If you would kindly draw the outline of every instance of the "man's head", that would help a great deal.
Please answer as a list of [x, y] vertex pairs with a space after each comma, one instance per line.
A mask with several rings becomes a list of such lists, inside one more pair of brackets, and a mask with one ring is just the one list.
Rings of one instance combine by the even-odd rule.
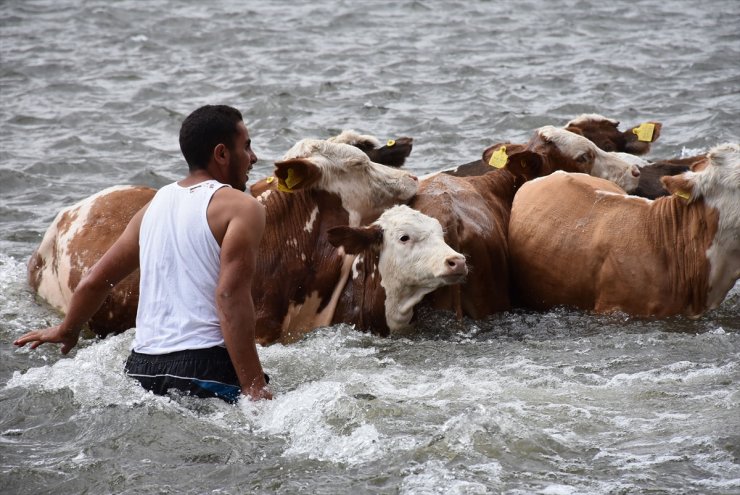
[[181, 150], [191, 172], [200, 169], [206, 170], [213, 163], [226, 166], [223, 177], [216, 177], [240, 190], [245, 190], [248, 171], [257, 160], [251, 148], [251, 141], [243, 121], [242, 114], [235, 108], [224, 105], [206, 105], [195, 110], [182, 122], [179, 139]]

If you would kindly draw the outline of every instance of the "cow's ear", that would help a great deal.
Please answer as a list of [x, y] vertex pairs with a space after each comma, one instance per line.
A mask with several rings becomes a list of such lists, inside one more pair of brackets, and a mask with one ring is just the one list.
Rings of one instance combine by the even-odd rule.
[[569, 126], [564, 129], [575, 134], [577, 134], [583, 136], [583, 133], [581, 129], [577, 127], [573, 126]]
[[515, 176], [520, 177], [526, 180], [531, 180], [543, 175], [544, 160], [542, 155], [533, 151], [526, 149], [516, 149], [509, 156], [509, 164], [506, 169]]
[[504, 168], [514, 175], [529, 180], [540, 176], [543, 164], [542, 156], [535, 152], [528, 150], [526, 145], [505, 143], [494, 145], [486, 149], [483, 154], [483, 161], [495, 168]]
[[696, 199], [694, 184], [689, 178], [689, 174], [680, 174], [682, 175], [670, 176], [664, 176], [660, 179], [665, 189], [673, 195], [677, 196], [683, 199], [688, 203], [690, 203]]
[[381, 246], [383, 238], [383, 229], [375, 224], [367, 227], [358, 227], [340, 226], [332, 228], [327, 231], [328, 237], [328, 241], [335, 247], [343, 247], [346, 254], [359, 254], [370, 248], [376, 248]]
[[302, 158], [296, 158], [284, 161], [275, 162], [275, 169], [274, 174], [278, 181], [278, 190], [286, 192], [292, 192], [302, 189], [306, 189], [318, 182], [321, 176], [321, 170], [309, 160]]

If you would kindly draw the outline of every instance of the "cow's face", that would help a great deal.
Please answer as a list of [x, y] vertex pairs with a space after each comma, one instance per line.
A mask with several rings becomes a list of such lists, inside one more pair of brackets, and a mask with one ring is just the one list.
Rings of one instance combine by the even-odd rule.
[[466, 258], [445, 243], [442, 227], [437, 220], [403, 205], [398, 205], [386, 211], [370, 226], [361, 228], [337, 227], [329, 231], [330, 242], [337, 246], [341, 245], [347, 253], [358, 254], [371, 250], [379, 251], [378, 271], [386, 294], [385, 301], [386, 319], [391, 332], [396, 333], [406, 330], [413, 315], [413, 308], [427, 294], [439, 287], [462, 282], [467, 273]]
[[545, 164], [543, 172], [550, 173], [556, 170], [562, 170], [568, 172], [579, 172], [606, 179], [616, 183], [628, 192], [634, 191], [638, 185], [640, 173], [638, 166], [626, 162], [615, 154], [603, 151], [583, 136], [552, 126], [545, 126], [537, 130], [528, 145], [529, 149], [543, 155]]
[[[618, 129], [619, 122], [596, 114], [584, 114], [572, 120], [566, 124], [565, 129], [584, 136], [601, 149], [608, 152], [624, 152], [636, 155], [643, 155], [649, 151], [652, 143], [660, 136], [661, 124], [657, 122], [648, 122], [629, 129], [623, 132]], [[646, 134], [640, 132], [645, 124], [653, 125], [651, 131]]]
[[419, 180], [408, 172], [372, 162], [367, 155], [354, 146], [320, 140], [302, 140], [286, 153], [282, 162], [277, 162], [275, 174], [284, 190], [293, 190], [310, 187], [337, 194], [350, 215], [350, 224], [355, 226], [374, 220], [387, 208], [393, 205], [407, 202], [416, 194]]

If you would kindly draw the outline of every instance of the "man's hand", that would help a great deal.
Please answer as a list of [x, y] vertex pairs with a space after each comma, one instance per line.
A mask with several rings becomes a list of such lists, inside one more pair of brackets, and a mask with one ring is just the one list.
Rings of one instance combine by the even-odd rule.
[[14, 345], [22, 347], [31, 342], [31, 349], [34, 349], [44, 343], [62, 343], [61, 351], [65, 356], [77, 344], [79, 337], [79, 331], [63, 331], [60, 324], [49, 328], [29, 332], [14, 341]]
[[265, 386], [260, 386], [254, 385], [248, 388], [242, 388], [242, 394], [250, 399], [255, 401], [263, 399], [272, 400], [273, 396], [270, 390]]

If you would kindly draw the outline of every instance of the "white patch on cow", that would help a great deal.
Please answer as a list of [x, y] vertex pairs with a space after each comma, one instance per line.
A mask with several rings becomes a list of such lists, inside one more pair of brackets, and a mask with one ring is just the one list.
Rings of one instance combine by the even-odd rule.
[[298, 142], [283, 156], [283, 160], [305, 158], [320, 169], [322, 175], [316, 188], [336, 194], [341, 198], [342, 204], [350, 215], [350, 226], [359, 226], [363, 220], [376, 218], [388, 207], [401, 202], [406, 202], [414, 196], [418, 189], [418, 181], [407, 171], [371, 162], [367, 155], [354, 146], [320, 140], [305, 139]]
[[682, 175], [694, 183], [693, 198], [703, 197], [707, 205], [719, 211], [719, 222], [715, 239], [706, 253], [710, 266], [708, 303], [708, 309], [716, 308], [721, 302], [740, 276], [740, 145], [732, 143], [727, 143], [711, 149], [708, 155], [709, 160], [708, 165], [702, 172], [688, 172]]
[[[88, 223], [91, 207], [99, 198], [115, 192], [134, 188], [136, 186], [114, 186], [103, 190], [67, 208], [61, 210], [47, 230], [37, 250], [37, 255], [45, 262], [39, 276], [40, 283], [37, 291], [38, 295], [52, 306], [61, 311], [66, 313], [72, 295], [71, 280], [72, 263], [70, 249], [70, 244], [74, 238]], [[64, 234], [59, 231], [59, 224], [66, 212], [75, 217]], [[53, 263], [53, 254], [56, 249], [56, 264]]]
[[378, 266], [382, 286], [386, 293], [385, 312], [388, 325], [392, 333], [401, 333], [408, 329], [415, 305], [427, 294], [441, 286], [459, 282], [467, 273], [464, 256], [454, 250], [445, 243], [442, 228], [438, 221], [404, 205], [400, 205], [389, 209], [374, 223], [383, 229], [383, 243], [381, 248]]
[[619, 121], [605, 117], [599, 114], [591, 113], [593, 114], [582, 114], [568, 122], [564, 127], [574, 126], [578, 126], [590, 121], [605, 121], [610, 123], [614, 125], [615, 127], [619, 125]]
[[[615, 154], [606, 152], [600, 149], [588, 139], [580, 135], [551, 126], [547, 126], [537, 129], [541, 136], [555, 144], [561, 152], [575, 160], [584, 155], [594, 157], [591, 164], [590, 175], [610, 180], [629, 192], [633, 191], [637, 188], [639, 181], [639, 169], [634, 165], [625, 161]], [[633, 175], [633, 170], [638, 172], [638, 177]]]
[[273, 191], [270, 188], [262, 193], [257, 197], [257, 199], [261, 204], [265, 204], [267, 200], [267, 199]]
[[339, 298], [349, 278], [355, 258], [355, 255], [343, 255], [339, 279], [332, 292], [330, 299], [322, 311], [317, 311], [322, 302], [317, 290], [310, 293], [301, 305], [291, 301], [285, 317], [282, 323], [281, 342], [286, 343], [295, 342], [315, 328], [331, 325]]
[[311, 213], [311, 215], [309, 219], [304, 227], [304, 231], [311, 233], [313, 229], [314, 224], [317, 218], [319, 211], [319, 210], [318, 206], [315, 206]]
[[381, 141], [375, 137], [376, 136], [360, 134], [351, 129], [342, 131], [339, 135], [327, 139], [329, 142], [346, 144], [355, 146], [360, 145], [369, 145], [374, 148], [378, 148], [382, 146]]
[[363, 262], [364, 256], [362, 255], [357, 255], [357, 256], [352, 266], [352, 279], [355, 280], [359, 277], [359, 272], [357, 267]]
[[305, 262], [307, 258], [306, 259], [306, 255], [305, 253], [301, 253], [300, 258], [301, 256], [301, 260]]

